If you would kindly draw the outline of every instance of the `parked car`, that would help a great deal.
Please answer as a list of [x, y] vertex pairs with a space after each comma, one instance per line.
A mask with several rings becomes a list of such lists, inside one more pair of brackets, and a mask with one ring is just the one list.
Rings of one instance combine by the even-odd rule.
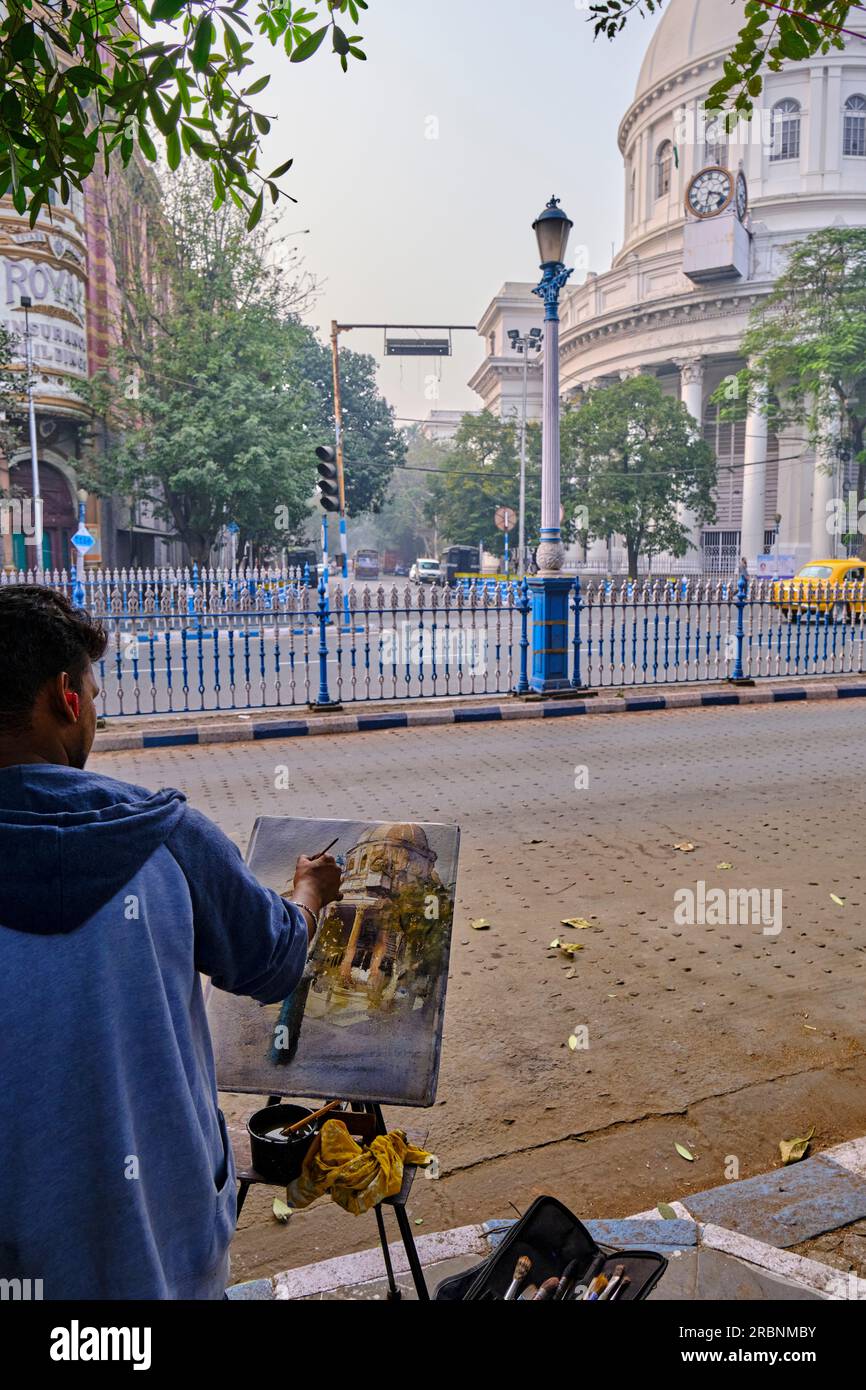
[[774, 581], [771, 592], [771, 601], [781, 612], [784, 617], [798, 618], [802, 613], [814, 613], [829, 616], [832, 621], [846, 622], [863, 617], [866, 601], [864, 590], [866, 567], [862, 559], [854, 557], [843, 559], [829, 559], [809, 561], [792, 579]]
[[364, 549], [355, 551], [353, 559], [353, 569], [355, 580], [372, 580], [378, 578], [380, 573], [380, 559], [379, 552], [375, 550]]
[[442, 568], [439, 560], [431, 557], [422, 557], [417, 559], [411, 567], [409, 573], [410, 580], [417, 582], [442, 582]]

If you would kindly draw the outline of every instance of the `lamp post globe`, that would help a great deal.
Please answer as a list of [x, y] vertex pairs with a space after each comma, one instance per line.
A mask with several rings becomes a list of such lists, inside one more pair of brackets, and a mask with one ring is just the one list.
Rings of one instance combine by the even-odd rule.
[[547, 205], [532, 224], [538, 244], [540, 262], [542, 269], [549, 265], [560, 266], [564, 264], [568, 240], [573, 223], [559, 206], [559, 200], [552, 196]]

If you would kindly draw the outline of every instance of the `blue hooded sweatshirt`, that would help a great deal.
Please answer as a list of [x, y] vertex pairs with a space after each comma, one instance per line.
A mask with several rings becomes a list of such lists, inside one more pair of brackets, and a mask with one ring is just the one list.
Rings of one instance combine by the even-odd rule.
[[0, 770], [0, 1278], [42, 1279], [45, 1299], [220, 1299], [228, 1277], [228, 1249], [236, 1221], [234, 1169], [225, 1124], [218, 1107], [212, 1052], [198, 972], [223, 989], [267, 1002], [280, 1001], [297, 986], [306, 960], [307, 934], [302, 915], [252, 877], [235, 846], [175, 790], [152, 791], [65, 766], [35, 763]]

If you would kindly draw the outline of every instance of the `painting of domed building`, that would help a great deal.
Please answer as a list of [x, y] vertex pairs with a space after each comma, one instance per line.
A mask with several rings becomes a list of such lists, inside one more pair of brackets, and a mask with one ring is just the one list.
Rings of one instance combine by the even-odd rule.
[[432, 1104], [438, 1071], [453, 914], [459, 832], [454, 826], [408, 822], [309, 821], [264, 817], [257, 820], [248, 854], [249, 867], [264, 884], [285, 893], [299, 855], [316, 853], [336, 837], [333, 853], [342, 869], [340, 901], [330, 905], [321, 918], [301, 985], [279, 1005], [265, 1005], [212, 990], [208, 1007], [215, 1044], [219, 1085], [224, 1089], [286, 1095], [386, 1101], [419, 1105]]
[[336, 1023], [350, 1024], [362, 1008], [422, 1008], [429, 998], [431, 982], [430, 958], [442, 954], [436, 950], [450, 929], [450, 900], [443, 901], [442, 884], [435, 870], [436, 855], [431, 849], [423, 826], [414, 823], [381, 823], [367, 828], [348, 852], [341, 887], [343, 901], [332, 905], [321, 925], [311, 957], [313, 995], [307, 1007], [312, 1012], [333, 1011]]

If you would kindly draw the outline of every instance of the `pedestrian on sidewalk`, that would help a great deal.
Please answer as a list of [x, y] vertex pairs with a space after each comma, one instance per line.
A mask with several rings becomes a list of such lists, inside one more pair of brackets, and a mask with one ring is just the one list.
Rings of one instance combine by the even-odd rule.
[[236, 1201], [234, 1169], [225, 1123], [218, 1106], [214, 1066], [199, 977], [203, 972], [218, 987], [268, 1003], [283, 1000], [299, 983], [319, 909], [339, 896], [340, 870], [331, 855], [297, 861], [291, 902], [258, 884], [233, 844], [177, 790], [152, 791], [85, 771], [96, 728], [97, 683], [92, 667], [107, 647], [105, 631], [48, 587], [23, 585], [0, 588], [0, 980], [0, 1279], [40, 1279], [45, 1299], [213, 1299], [224, 1297]]

